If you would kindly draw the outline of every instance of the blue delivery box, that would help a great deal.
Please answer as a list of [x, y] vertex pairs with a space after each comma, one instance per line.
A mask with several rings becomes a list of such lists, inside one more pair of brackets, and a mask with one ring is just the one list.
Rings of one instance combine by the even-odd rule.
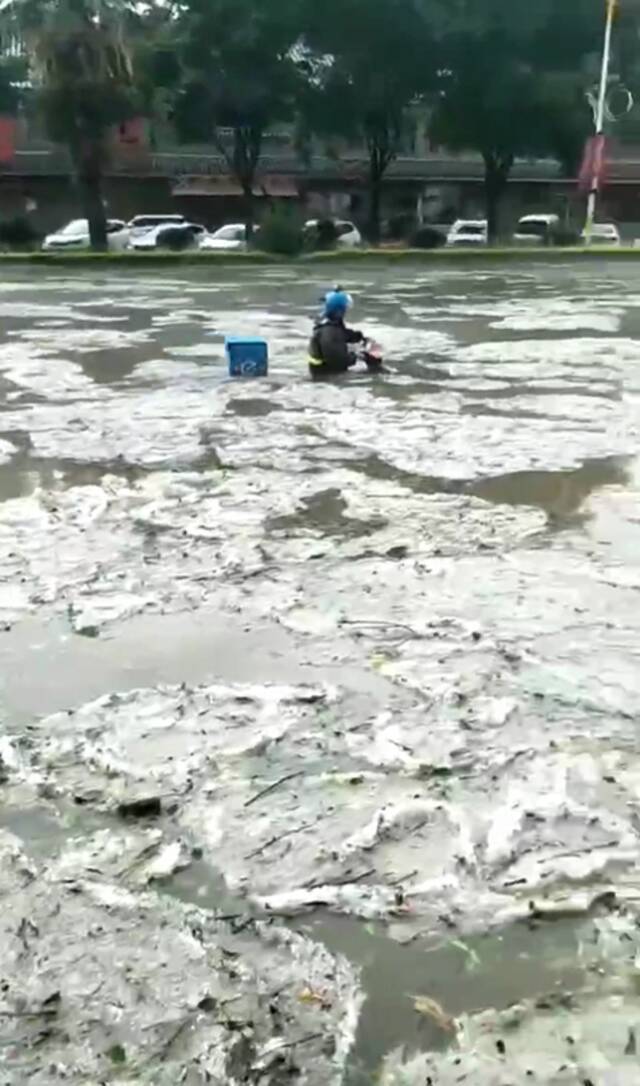
[[248, 337], [228, 336], [225, 340], [225, 348], [228, 360], [229, 375], [233, 377], [260, 377], [268, 374], [268, 344], [264, 339]]

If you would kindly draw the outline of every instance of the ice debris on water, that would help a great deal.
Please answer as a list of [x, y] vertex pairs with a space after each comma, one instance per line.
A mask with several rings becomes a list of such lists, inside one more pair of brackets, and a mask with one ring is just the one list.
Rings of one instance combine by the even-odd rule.
[[[346, 692], [326, 685], [216, 684], [205, 686], [165, 686], [106, 696], [72, 711], [43, 718], [22, 740], [14, 777], [93, 809], [159, 818], [165, 809], [179, 835], [190, 836], [231, 887], [264, 913], [290, 915], [321, 907], [369, 918], [403, 918], [408, 931], [436, 935], [453, 925], [461, 934], [533, 917], [561, 910], [587, 877], [594, 888], [589, 901], [638, 864], [640, 849], [634, 818], [636, 777], [618, 769], [620, 799], [615, 811], [600, 803], [602, 780], [611, 771], [610, 760], [585, 752], [583, 738], [578, 739], [579, 757], [567, 740], [560, 750], [542, 713], [533, 750], [523, 740], [531, 725], [517, 699], [496, 698], [510, 709], [488, 742], [486, 730], [464, 727], [474, 693], [460, 703], [448, 697], [431, 708], [440, 723], [438, 739], [429, 735], [427, 711], [401, 701], [393, 714], [364, 718], [353, 735], [344, 726]], [[487, 700], [484, 682], [477, 699], [483, 713]], [[391, 749], [387, 758], [378, 739], [383, 733]], [[362, 770], [369, 759], [377, 768]]]
[[[193, 284], [175, 313], [177, 282], [109, 283], [100, 294], [72, 278], [41, 285], [52, 301], [6, 307], [12, 318], [26, 322], [3, 348], [0, 368], [12, 387], [6, 396], [0, 464], [25, 452], [25, 494], [0, 503], [0, 631], [29, 616], [62, 619], [71, 633], [99, 637], [134, 626], [136, 615], [189, 615], [284, 637], [313, 675], [335, 676], [335, 687], [253, 684], [157, 687], [108, 696], [36, 722], [18, 739], [9, 719], [0, 750], [0, 779], [8, 808], [30, 796], [68, 827], [68, 840], [40, 866], [5, 835], [0, 843], [1, 959], [11, 985], [4, 1008], [14, 1044], [1, 1048], [15, 1081], [149, 1077], [152, 1082], [279, 1083], [285, 1075], [318, 1086], [340, 1080], [362, 1002], [351, 967], [281, 926], [277, 918], [320, 908], [390, 921], [389, 932], [403, 942], [525, 924], [533, 930], [565, 920], [587, 927], [578, 954], [591, 986], [571, 1003], [534, 1004], [455, 1019], [457, 1048], [446, 1054], [388, 1057], [383, 1082], [513, 1084], [532, 1080], [637, 1086], [635, 998], [639, 956], [636, 931], [640, 762], [637, 756], [637, 572], [608, 530], [618, 517], [635, 524], [622, 456], [638, 449], [633, 380], [637, 341], [605, 336], [638, 301], [628, 291], [575, 287], [561, 299], [515, 271], [508, 290], [477, 274], [474, 293], [441, 270], [443, 289], [427, 274], [395, 283], [406, 327], [385, 327], [383, 309], [370, 324], [408, 363], [374, 390], [363, 382], [317, 388], [295, 377], [308, 316], [247, 307], [242, 316], [258, 332], [270, 324], [284, 379], [256, 391], [218, 383], [215, 351], [189, 342], [162, 357], [162, 329], [192, 320], [218, 334], [233, 317], [225, 287]], [[159, 896], [196, 854], [217, 868], [236, 896], [238, 918], [222, 921]], [[91, 377], [104, 349], [114, 353], [127, 372], [107, 382]], [[513, 337], [541, 327], [596, 332], [580, 339]], [[466, 331], [480, 323], [506, 336], [470, 343]], [[411, 996], [427, 1018], [437, 1000], [418, 985]], [[129, 329], [119, 311], [124, 302], [139, 323]], [[613, 965], [619, 987], [599, 985]], [[287, 273], [274, 268], [263, 275], [288, 283]], [[451, 321], [462, 323], [465, 342], [457, 342]]]
[[201, 687], [173, 686], [151, 688], [104, 696], [73, 711], [50, 715], [34, 726], [30, 734], [33, 772], [43, 780], [50, 779], [57, 789], [73, 795], [77, 787], [90, 786], [102, 793], [104, 806], [120, 805], [123, 813], [128, 814], [127, 805], [150, 797], [148, 789], [160, 788], [163, 796], [176, 798], [191, 791], [197, 781], [205, 788], [216, 783], [216, 762], [223, 777], [226, 763], [268, 750], [307, 719], [330, 708], [337, 695], [330, 685], [237, 684], [216, 683]]
[[[67, 614], [75, 632], [94, 634], [143, 611], [168, 612], [205, 604], [213, 591], [219, 607], [233, 587], [264, 573], [287, 581], [287, 568], [323, 557], [331, 569], [348, 558], [388, 560], [395, 553], [427, 558], [432, 552], [486, 551], [512, 545], [543, 526], [544, 516], [532, 510], [494, 509], [471, 497], [413, 495], [407, 487], [391, 482], [377, 482], [356, 471], [329, 470], [327, 484], [319, 474], [289, 474], [250, 467], [228, 479], [224, 474], [157, 473], [131, 483], [120, 477], [104, 475], [101, 486], [87, 484], [52, 493], [44, 491], [0, 503], [0, 619], [16, 620], [37, 605]], [[322, 523], [314, 521], [314, 507], [321, 509], [325, 494], [334, 493], [345, 511], [330, 542]], [[288, 601], [284, 586], [280, 602], [281, 616], [295, 626], [299, 598]]]
[[379, 1080], [381, 1086], [459, 1086], [529, 1086], [533, 1083], [550, 1086], [638, 1086], [640, 1075], [635, 1046], [636, 1031], [640, 1020], [640, 1004], [636, 994], [602, 997], [572, 997], [524, 1002], [501, 1012], [489, 1011], [461, 1017], [456, 1023], [457, 1041], [445, 1054], [423, 1054], [406, 1057], [397, 1051], [386, 1058]]
[[93, 878], [109, 879], [127, 886], [145, 886], [164, 879], [189, 866], [192, 860], [192, 849], [184, 839], [168, 837], [159, 829], [119, 834], [105, 828], [88, 837], [69, 838], [66, 848], [57, 859], [53, 860], [49, 870], [58, 878], [69, 880], [79, 873], [89, 874]]
[[9, 442], [3, 439], [0, 439], [0, 464], [4, 464], [9, 462], [15, 454], [16, 450], [15, 446]]
[[640, 1012], [638, 993], [638, 956], [640, 937], [637, 891], [630, 891], [630, 902], [610, 900], [604, 913], [597, 912], [580, 924], [580, 958], [585, 971], [585, 982], [574, 991], [558, 988], [499, 1010], [491, 1009], [461, 1015], [453, 1021], [455, 1040], [446, 1052], [420, 1054], [397, 1051], [386, 1056], [379, 1081], [386, 1086], [453, 1086], [462, 1082], [474, 1086], [527, 1086], [530, 1082], [553, 1086], [584, 1086], [586, 1081], [598, 1086], [638, 1086], [637, 1034]]
[[[146, 840], [97, 838], [93, 845], [65, 848], [48, 868], [38, 869], [23, 858], [17, 843], [4, 833], [0, 838], [2, 859], [0, 941], [2, 987], [0, 1013], [3, 1024], [2, 1071], [6, 1082], [48, 1086], [57, 1081], [112, 1081], [112, 1065], [121, 1065], [125, 1078], [171, 1086], [178, 1082], [239, 1086], [261, 1071], [261, 1082], [276, 1084], [288, 1073], [307, 1086], [338, 1086], [342, 1081], [345, 1061], [353, 1040], [361, 999], [356, 977], [347, 962], [300, 935], [247, 919], [237, 934], [230, 922], [216, 921], [211, 913], [182, 905], [172, 899], [124, 889], [113, 880], [116, 852], [124, 865]], [[305, 985], [321, 988], [331, 995], [321, 1004], [297, 999]]]

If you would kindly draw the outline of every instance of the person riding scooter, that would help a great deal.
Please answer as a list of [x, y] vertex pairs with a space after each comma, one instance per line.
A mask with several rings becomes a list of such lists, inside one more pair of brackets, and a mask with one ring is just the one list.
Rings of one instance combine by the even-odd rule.
[[[321, 380], [345, 372], [356, 364], [359, 355], [352, 349], [355, 345], [366, 343], [366, 338], [362, 332], [349, 328], [345, 325], [345, 316], [352, 303], [350, 296], [340, 288], [336, 288], [325, 296], [323, 313], [319, 321], [315, 324], [309, 347], [309, 370], [312, 380]], [[380, 360], [364, 352], [362, 356], [369, 370], [376, 371], [382, 366]]]

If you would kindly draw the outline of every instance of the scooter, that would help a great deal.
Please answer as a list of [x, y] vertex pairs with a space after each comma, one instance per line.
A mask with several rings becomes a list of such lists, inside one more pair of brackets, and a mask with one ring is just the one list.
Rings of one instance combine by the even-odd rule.
[[350, 362], [346, 371], [338, 371], [332, 370], [310, 360], [309, 370], [312, 381], [334, 380], [352, 371], [352, 367], [363, 361], [369, 374], [380, 374], [394, 372], [387, 369], [383, 363], [383, 351], [381, 346], [373, 340], [365, 339], [361, 343], [349, 345]]
[[356, 348], [355, 353], [358, 359], [364, 362], [367, 368], [370, 373], [382, 373], [386, 372], [383, 361], [383, 350], [380, 344], [370, 339], [368, 339]]

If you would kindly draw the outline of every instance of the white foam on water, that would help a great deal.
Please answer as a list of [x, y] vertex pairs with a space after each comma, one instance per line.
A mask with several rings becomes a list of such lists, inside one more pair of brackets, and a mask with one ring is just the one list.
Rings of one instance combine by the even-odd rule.
[[5, 464], [11, 461], [16, 452], [15, 446], [11, 443], [3, 439], [0, 439], [0, 464]]

